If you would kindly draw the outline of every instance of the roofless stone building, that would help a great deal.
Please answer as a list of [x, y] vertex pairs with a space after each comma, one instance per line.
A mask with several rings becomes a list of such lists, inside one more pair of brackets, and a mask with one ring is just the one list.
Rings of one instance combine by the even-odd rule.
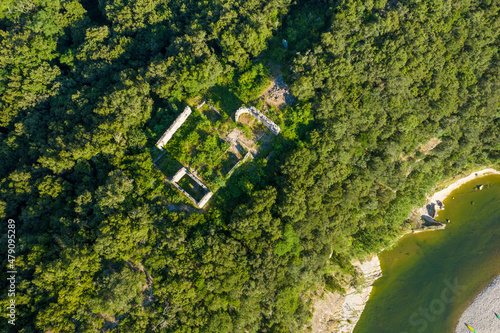
[[[178, 189], [186, 196], [196, 205], [200, 208], [203, 208], [204, 206], [209, 200], [213, 194], [202, 182], [198, 177], [190, 172], [186, 167], [182, 167], [171, 179], [171, 183]], [[205, 191], [205, 195], [199, 200], [201, 201], [196, 201], [190, 194], [178, 185], [178, 183], [185, 174], [190, 177]]]

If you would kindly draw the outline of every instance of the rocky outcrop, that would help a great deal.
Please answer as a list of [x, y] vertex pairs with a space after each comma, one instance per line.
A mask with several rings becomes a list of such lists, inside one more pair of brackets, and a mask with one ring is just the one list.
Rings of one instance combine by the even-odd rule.
[[352, 332], [359, 319], [371, 292], [373, 283], [382, 275], [378, 256], [374, 255], [371, 259], [362, 263], [358, 261], [353, 262], [353, 265], [357, 267], [363, 274], [366, 284], [360, 289], [351, 288], [347, 290], [346, 295], [342, 296], [338, 293], [325, 292], [324, 298], [315, 302], [315, 311], [312, 323], [312, 331], [315, 333], [348, 333]]
[[426, 225], [431, 226], [445, 226], [445, 224], [437, 221], [432, 218], [431, 217], [426, 215], [422, 215], [421, 217], [425, 222]]
[[434, 220], [435, 219], [437, 215], [439, 210], [443, 210], [444, 209], [444, 205], [441, 200], [437, 200], [434, 202], [430, 202], [426, 207], [428, 215], [423, 214], [420, 218], [426, 222], [426, 223], [430, 223], [430, 225], [437, 225], [441, 223]]

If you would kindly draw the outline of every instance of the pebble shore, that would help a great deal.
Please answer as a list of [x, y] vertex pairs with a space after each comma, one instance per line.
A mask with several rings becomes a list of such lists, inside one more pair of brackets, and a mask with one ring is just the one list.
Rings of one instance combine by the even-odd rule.
[[466, 323], [476, 330], [477, 333], [489, 333], [500, 332], [500, 320], [495, 316], [495, 312], [500, 314], [500, 275], [494, 281], [477, 296], [473, 302], [462, 315], [460, 318], [456, 328], [455, 333], [470, 333], [470, 330], [465, 325]]

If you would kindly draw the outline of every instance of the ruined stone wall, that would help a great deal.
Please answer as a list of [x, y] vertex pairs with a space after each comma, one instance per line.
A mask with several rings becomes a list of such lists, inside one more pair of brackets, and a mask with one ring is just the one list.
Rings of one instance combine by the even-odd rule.
[[177, 118], [174, 122], [167, 130], [157, 142], [156, 145], [158, 148], [162, 149], [175, 133], [182, 125], [186, 120], [192, 112], [191, 108], [188, 105], [184, 110]]
[[183, 167], [173, 176], [171, 181], [177, 183], [186, 173], [187, 169], [184, 167]]
[[195, 199], [187, 192], [178, 185], [177, 183], [173, 182], [172, 183], [173, 185], [187, 197], [196, 205], [197, 203]]
[[232, 174], [232, 172], [248, 159], [251, 155], [252, 156], [251, 152], [247, 152], [243, 159], [239, 160], [231, 169], [226, 175], [226, 177]]
[[[186, 167], [182, 167], [171, 179], [171, 183], [178, 189], [196, 205], [201, 209], [207, 203], [213, 194], [202, 182], [198, 177], [190, 172]], [[177, 183], [184, 175], [188, 175], [190, 177], [201, 187], [207, 192], [198, 203], [189, 193], [180, 187]]]
[[203, 208], [204, 206], [209, 200], [213, 194], [212, 192], [209, 192], [197, 203], [198, 207]]
[[235, 117], [235, 121], [239, 122], [238, 121], [241, 114], [248, 113], [252, 115], [260, 122], [266, 126], [273, 134], [278, 135], [280, 132], [280, 127], [277, 125], [258, 110], [254, 107], [250, 107], [248, 108], [244, 107], [240, 107], [236, 112]]
[[193, 174], [186, 169], [186, 174], [192, 178], [196, 183], [206, 191], [210, 191], [209, 190], [196, 175]]

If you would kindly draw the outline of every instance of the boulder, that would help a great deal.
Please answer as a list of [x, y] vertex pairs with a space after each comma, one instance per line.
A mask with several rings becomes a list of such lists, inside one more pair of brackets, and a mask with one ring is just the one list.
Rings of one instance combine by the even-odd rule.
[[435, 220], [431, 217], [426, 215], [422, 215], [421, 217], [425, 222], [426, 225], [434, 226], [432, 225], [438, 226], [442, 226], [446, 224], [439, 222]]

